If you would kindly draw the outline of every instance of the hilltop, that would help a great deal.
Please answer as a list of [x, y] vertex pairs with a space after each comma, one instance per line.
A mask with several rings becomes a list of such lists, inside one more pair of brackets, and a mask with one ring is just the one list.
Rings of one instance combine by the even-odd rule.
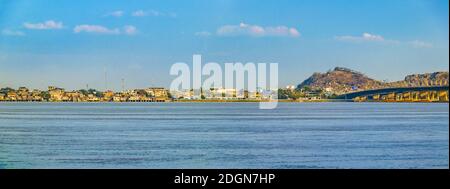
[[449, 77], [449, 73], [447, 72], [433, 72], [435, 73], [414, 74], [406, 76], [404, 80], [388, 83], [387, 85], [391, 87], [408, 87], [429, 86], [444, 86], [448, 85]]
[[336, 68], [325, 73], [315, 73], [307, 79], [298, 85], [297, 88], [302, 89], [306, 87], [310, 88], [314, 90], [320, 90], [331, 93], [338, 94], [342, 94], [354, 91], [366, 90], [383, 88], [392, 87], [405, 87], [428, 86], [439, 86], [448, 85], [449, 76], [449, 72], [439, 72], [420, 74], [414, 74], [406, 76], [404, 80], [400, 81], [392, 82], [384, 82], [373, 79], [357, 71], [352, 70], [347, 68], [340, 67], [336, 67]]
[[383, 87], [384, 83], [380, 81], [375, 80], [359, 72], [346, 68], [341, 67], [337, 67], [333, 70], [329, 71], [325, 73], [315, 73], [307, 79], [300, 84], [299, 84], [297, 88], [301, 88], [308, 87], [315, 90], [321, 90], [334, 93], [339, 94], [345, 93], [354, 90], [364, 90]]

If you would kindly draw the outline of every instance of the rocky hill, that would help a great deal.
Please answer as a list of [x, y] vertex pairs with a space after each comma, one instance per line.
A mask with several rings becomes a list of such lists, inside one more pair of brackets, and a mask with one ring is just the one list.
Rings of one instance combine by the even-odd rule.
[[357, 90], [364, 90], [376, 88], [381, 88], [384, 84], [383, 82], [372, 79], [359, 72], [350, 69], [339, 67], [337, 67], [333, 70], [329, 71], [325, 73], [315, 73], [310, 77], [297, 86], [297, 88], [303, 88], [307, 86], [313, 89], [317, 89], [338, 94], [342, 94], [350, 91]]
[[363, 74], [359, 72], [347, 68], [338, 67], [325, 73], [315, 73], [310, 77], [297, 86], [297, 88], [301, 89], [305, 87], [308, 87], [314, 90], [320, 90], [331, 93], [338, 94], [342, 94], [355, 91], [374, 89], [392, 87], [404, 87], [425, 86], [448, 85], [449, 76], [448, 72], [439, 72], [422, 74], [418, 74], [410, 75], [406, 76], [404, 80], [400, 81], [392, 82], [384, 82], [380, 81], [370, 78]]
[[427, 86], [444, 86], [448, 85], [449, 77], [449, 73], [447, 72], [433, 72], [435, 73], [415, 74], [414, 74], [406, 76], [404, 80], [388, 83], [387, 85], [391, 87], [406, 87]]

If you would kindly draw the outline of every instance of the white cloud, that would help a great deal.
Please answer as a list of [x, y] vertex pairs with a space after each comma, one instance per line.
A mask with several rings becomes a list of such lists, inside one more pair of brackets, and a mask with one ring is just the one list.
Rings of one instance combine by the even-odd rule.
[[158, 11], [152, 10], [150, 10], [150, 12], [149, 10], [147, 14], [149, 14], [153, 16], [164, 16], [165, 14]]
[[429, 43], [422, 41], [416, 40], [407, 42], [405, 41], [401, 41], [389, 39], [386, 39], [382, 36], [368, 33], [364, 33], [360, 36], [349, 36], [351, 35], [343, 36], [336, 36], [335, 39], [339, 41], [348, 42], [353, 42], [357, 43], [366, 42], [379, 42], [385, 44], [407, 45], [409, 45], [415, 48], [431, 48], [434, 46], [430, 43]]
[[364, 33], [360, 36], [336, 36], [335, 39], [340, 41], [355, 42], [376, 41], [374, 42], [379, 41], [377, 42], [387, 41], [381, 35], [377, 35], [368, 33]]
[[25, 36], [25, 33], [21, 31], [16, 30], [18, 31], [16, 31], [8, 29], [5, 29], [1, 31], [2, 35], [9, 36]]
[[79, 33], [84, 32], [91, 33], [108, 34], [120, 34], [120, 30], [116, 28], [112, 29], [110, 29], [106, 27], [98, 25], [78, 25], [73, 29], [74, 33]]
[[120, 34], [133, 35], [137, 34], [138, 31], [136, 27], [131, 25], [127, 25], [125, 26], [121, 29], [117, 28], [113, 28], [111, 29], [104, 26], [98, 25], [78, 25], [73, 29], [74, 33], [79, 33], [84, 32], [88, 33], [107, 34]]
[[148, 14], [148, 13], [142, 10], [138, 10], [134, 12], [133, 11], [132, 16], [139, 17], [147, 16]]
[[409, 44], [413, 46], [415, 48], [432, 48], [433, 46], [432, 44], [427, 42], [416, 40], [412, 41], [410, 41]]
[[256, 25], [252, 25], [244, 23], [240, 23], [239, 25], [226, 25], [219, 27], [217, 31], [217, 35], [222, 36], [248, 36], [259, 37], [268, 36], [289, 37], [299, 37], [300, 33], [296, 28], [284, 26], [269, 26], [265, 27]]
[[124, 26], [124, 33], [128, 35], [133, 35], [137, 33], [137, 31], [136, 27], [131, 25], [126, 25], [128, 26]]
[[197, 32], [196, 31], [195, 36], [206, 37], [213, 35], [209, 32], [207, 31], [199, 31], [201, 32]]
[[368, 33], [363, 33], [363, 39], [371, 41], [383, 41], [385, 40], [382, 36], [378, 35], [376, 35]]
[[23, 24], [24, 27], [28, 29], [43, 30], [57, 29], [61, 29], [63, 28], [63, 24], [62, 22], [58, 22], [51, 20], [49, 20], [42, 23], [29, 23], [27, 22]]
[[120, 17], [122, 17], [124, 15], [124, 11], [120, 10], [116, 10], [118, 11], [114, 11], [107, 14], [105, 16]]
[[132, 13], [131, 15], [135, 17], [139, 17], [152, 16], [156, 17], [161, 16], [165, 16], [174, 18], [177, 17], [177, 14], [172, 12], [166, 13], [155, 10], [137, 10], [133, 12]]

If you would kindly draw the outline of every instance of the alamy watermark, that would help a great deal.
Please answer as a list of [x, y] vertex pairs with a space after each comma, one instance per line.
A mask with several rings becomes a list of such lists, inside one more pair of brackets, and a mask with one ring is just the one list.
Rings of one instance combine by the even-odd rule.
[[252, 100], [259, 100], [259, 109], [273, 109], [277, 107], [278, 101], [278, 63], [254, 63], [250, 62], [243, 64], [239, 62], [224, 64], [224, 72], [220, 64], [213, 62], [209, 62], [202, 66], [202, 55], [193, 55], [192, 71], [188, 64], [181, 62], [173, 64], [170, 70], [170, 74], [177, 76], [172, 82], [170, 86], [170, 90], [173, 95], [178, 98], [199, 99], [215, 99], [228, 100], [232, 99], [237, 100], [243, 99]]

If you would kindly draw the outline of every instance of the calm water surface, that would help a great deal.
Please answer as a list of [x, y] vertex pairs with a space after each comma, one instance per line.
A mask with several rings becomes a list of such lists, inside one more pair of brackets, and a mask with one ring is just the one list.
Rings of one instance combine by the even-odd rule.
[[258, 110], [258, 103], [51, 103], [0, 103], [0, 168], [449, 168], [449, 104], [368, 103], [281, 103], [275, 110]]

